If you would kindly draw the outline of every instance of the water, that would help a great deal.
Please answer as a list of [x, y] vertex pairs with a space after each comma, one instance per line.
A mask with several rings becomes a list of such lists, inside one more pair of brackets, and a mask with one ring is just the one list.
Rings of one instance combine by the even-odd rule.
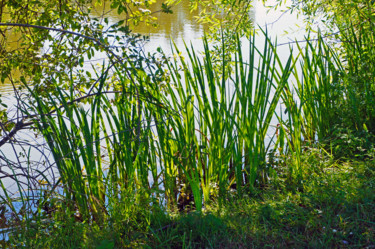
[[[144, 45], [144, 51], [152, 53], [160, 46], [166, 54], [171, 54], [171, 41], [174, 41], [179, 48], [183, 48], [184, 42], [192, 44], [197, 51], [202, 50], [203, 47], [201, 38], [207, 28], [203, 25], [196, 22], [194, 17], [198, 14], [190, 11], [188, 1], [183, 1], [178, 6], [173, 9], [173, 14], [158, 13], [156, 16], [160, 25], [156, 27], [141, 25], [132, 28], [134, 32], [149, 36], [150, 40]], [[267, 31], [270, 36], [274, 38], [277, 37], [280, 45], [278, 52], [282, 60], [286, 60], [290, 54], [289, 45], [292, 45], [294, 40], [301, 40], [305, 35], [302, 18], [298, 17], [296, 12], [283, 14], [283, 9], [273, 10], [269, 12], [263, 5], [261, 1], [254, 1], [254, 7], [248, 16], [254, 21], [256, 27]], [[51, 158], [49, 152], [33, 149], [30, 151], [22, 151], [22, 146], [13, 146], [9, 144], [0, 148], [0, 155], [16, 161], [25, 159], [19, 156], [21, 152], [31, 155], [30, 159], [36, 164], [46, 159]], [[16, 100], [14, 97], [14, 88], [9, 80], [4, 84], [0, 86], [0, 92], [2, 100], [10, 106], [16, 105]], [[110, 7], [105, 4], [101, 6], [97, 6], [93, 12], [93, 16], [99, 17], [104, 13], [108, 14], [110, 24], [119, 21], [122, 17], [115, 11], [108, 12]], [[42, 144], [43, 142], [39, 137], [37, 140], [33, 139], [34, 133], [31, 131], [26, 131], [17, 135], [18, 140], [31, 141], [37, 144]], [[19, 193], [17, 186], [13, 180], [6, 178], [3, 182], [8, 190], [16, 195]], [[86, 69], [91, 68], [90, 64], [95, 64], [106, 59], [103, 54], [97, 54], [97, 56], [85, 62]], [[15, 49], [19, 46], [20, 40], [20, 36], [14, 36], [8, 46]], [[264, 42], [263, 34], [258, 37], [255, 42], [261, 47]], [[158, 0], [155, 8], [151, 8], [151, 11], [156, 11], [160, 6], [162, 1]], [[243, 37], [244, 51], [246, 55], [246, 39]], [[20, 72], [15, 72], [15, 78], [20, 77]], [[273, 1], [268, 1], [269, 6], [276, 3]], [[1, 166], [9, 166], [1, 160]], [[292, 3], [287, 1], [287, 5]], [[54, 179], [53, 174], [50, 179]]]
[[[145, 44], [144, 48], [145, 52], [155, 52], [159, 46], [168, 54], [171, 50], [171, 41], [175, 42], [178, 47], [182, 49], [185, 41], [188, 44], [192, 44], [197, 51], [202, 50], [202, 37], [207, 27], [195, 21], [195, 16], [199, 13], [195, 12], [190, 12], [188, 1], [183, 1], [173, 9], [174, 14], [168, 14], [159, 12], [154, 15], [158, 18], [159, 27], [148, 26], [141, 24], [135, 27], [131, 27], [133, 32], [148, 36], [151, 39]], [[303, 23], [303, 18], [298, 16], [297, 12], [289, 13], [291, 12], [284, 13], [286, 8], [279, 8], [275, 11], [264, 7], [262, 1], [254, 1], [253, 8], [249, 14], [249, 18], [254, 21], [254, 25], [257, 29], [261, 28], [268, 31], [269, 36], [278, 38], [278, 42], [283, 48], [279, 50], [282, 58], [286, 58], [289, 54], [288, 44], [294, 41], [303, 39], [306, 34]], [[109, 25], [119, 21], [124, 18], [115, 11], [111, 11], [108, 4], [104, 2], [102, 6], [95, 6], [91, 16], [101, 18], [104, 12], [109, 20]], [[0, 85], [0, 93], [3, 99], [7, 103], [12, 103], [13, 86], [8, 79], [5, 83]], [[11, 38], [7, 45], [7, 49], [17, 49], [21, 44], [20, 34], [12, 34]], [[90, 63], [96, 64], [104, 59], [106, 59], [102, 53], [85, 62], [86, 69], [90, 69]], [[157, 0], [155, 6], [150, 8], [152, 12], [159, 10], [163, 0]], [[266, 2], [269, 7], [276, 4], [275, 0], [270, 0]], [[19, 78], [21, 74], [19, 71], [14, 71], [14, 79]], [[260, 35], [256, 42], [261, 45], [264, 39]], [[291, 5], [291, 0], [287, 0], [286, 6]]]

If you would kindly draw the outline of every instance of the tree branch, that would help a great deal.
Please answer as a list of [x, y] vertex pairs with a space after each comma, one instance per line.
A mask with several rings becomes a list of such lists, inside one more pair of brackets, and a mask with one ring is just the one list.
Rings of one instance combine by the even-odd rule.
[[24, 122], [25, 119], [23, 119], [21, 120], [15, 124], [15, 127], [7, 134], [6, 135], [0, 142], [0, 147], [4, 145], [6, 143], [13, 137], [14, 137], [17, 132], [22, 129], [34, 123], [32, 122]]
[[[97, 39], [89, 36], [84, 35], [80, 33], [62, 29], [57, 28], [53, 28], [37, 25], [28, 24], [14, 23], [0, 23], [0, 27], [1, 26], [26, 27], [40, 29], [59, 32], [69, 34], [87, 39], [92, 41], [96, 43], [105, 49], [108, 53], [112, 55], [123, 65], [124, 65], [120, 57], [111, 50]], [[137, 101], [138, 122], [137, 127], [137, 138], [138, 142], [140, 140], [141, 120], [141, 104], [139, 91], [133, 78], [131, 74], [127, 71], [126, 73], [134, 86], [136, 91]], [[0, 141], [0, 148], [1, 146], [2, 145]]]
[[19, 27], [24, 27], [40, 29], [52, 31], [56, 31], [57, 32], [71, 34], [75, 36], [77, 36], [93, 41], [98, 44], [102, 46], [104, 46], [101, 42], [94, 38], [89, 36], [83, 35], [83, 34], [67, 30], [55, 28], [53, 28], [42, 26], [29, 24], [13, 23], [0, 23], [0, 26]]

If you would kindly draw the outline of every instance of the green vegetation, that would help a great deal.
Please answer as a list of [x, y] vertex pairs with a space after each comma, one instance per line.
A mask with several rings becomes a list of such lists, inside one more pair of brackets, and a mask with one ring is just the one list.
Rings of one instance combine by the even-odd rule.
[[[306, 166], [316, 168], [317, 172], [307, 177], [304, 191], [293, 193], [282, 187], [270, 187], [250, 196], [239, 197], [229, 195], [226, 204], [222, 206], [214, 203], [202, 213], [193, 212], [187, 213], [171, 213], [162, 207], [137, 204], [130, 198], [125, 202], [117, 204], [112, 217], [104, 224], [77, 222], [72, 213], [63, 209], [53, 214], [53, 220], [38, 220], [34, 223], [25, 223], [14, 232], [8, 245], [19, 248], [172, 248], [281, 248], [289, 247], [302, 248], [363, 248], [373, 246], [375, 234], [374, 225], [375, 215], [373, 211], [375, 200], [374, 188], [375, 166], [373, 161], [359, 161], [348, 163], [338, 163], [315, 152], [311, 152], [305, 159], [309, 158]], [[322, 158], [327, 159], [323, 165]]]
[[[174, 56], [169, 58], [161, 52], [147, 57], [133, 46], [128, 50], [113, 51], [104, 39], [93, 38], [91, 46], [108, 54], [110, 63], [87, 74], [89, 81], [80, 81], [83, 72], [75, 73], [72, 69], [59, 73], [44, 74], [44, 68], [37, 72], [41, 80], [29, 85], [28, 77], [20, 77], [20, 81], [27, 90], [27, 99], [18, 94], [18, 112], [22, 119], [17, 123], [4, 119], [2, 144], [9, 142], [12, 146], [14, 133], [27, 126], [46, 143], [50, 156], [45, 153], [45, 166], [31, 163], [31, 150], [24, 149], [17, 162], [1, 154], [10, 172], [6, 176], [15, 180], [19, 195], [11, 195], [1, 179], [2, 196], [0, 219], [4, 238], [2, 247], [47, 248], [237, 248], [267, 247], [359, 248], [375, 246], [375, 203], [374, 92], [373, 47], [367, 45], [373, 41], [372, 21], [363, 28], [348, 23], [341, 31], [342, 49], [332, 46], [320, 32], [317, 40], [297, 44], [298, 55], [294, 57], [292, 49], [285, 63], [279, 58], [276, 44], [264, 33], [264, 48], [256, 45], [254, 33], [247, 44], [239, 38], [240, 34], [233, 32], [234, 50], [226, 51], [226, 38], [223, 32], [220, 58], [212, 54], [212, 46], [205, 37], [203, 54], [198, 54], [193, 47], [182, 49], [174, 45]], [[68, 33], [73, 37], [86, 38], [79, 34]], [[115, 30], [121, 30], [121, 25], [117, 24]], [[24, 155], [25, 163], [19, 160]]]

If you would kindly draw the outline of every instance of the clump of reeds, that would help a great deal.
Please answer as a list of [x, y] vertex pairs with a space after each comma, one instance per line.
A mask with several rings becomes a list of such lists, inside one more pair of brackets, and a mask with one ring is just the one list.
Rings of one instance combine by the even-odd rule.
[[[46, 100], [31, 91], [37, 116], [36, 127], [48, 143], [59, 172], [67, 207], [81, 220], [101, 221], [121, 204], [140, 203], [151, 205], [166, 205], [172, 210], [201, 209], [215, 199], [222, 203], [231, 194], [242, 196], [271, 185], [273, 180], [287, 164], [289, 182], [301, 185], [303, 177], [302, 157], [304, 143], [325, 137], [329, 134], [332, 117], [333, 82], [337, 79], [337, 70], [341, 70], [339, 61], [332, 50], [320, 38], [318, 44], [307, 43], [306, 49], [299, 47], [300, 56], [294, 59], [291, 51], [288, 60], [283, 64], [277, 54], [277, 47], [266, 35], [262, 51], [255, 45], [255, 34], [249, 41], [248, 53], [244, 55], [241, 41], [237, 37], [237, 49], [232, 58], [233, 69], [231, 73], [226, 72], [225, 60], [226, 56], [223, 51], [222, 69], [218, 70], [211, 57], [209, 44], [204, 40], [204, 54], [197, 54], [193, 48], [186, 48], [186, 60], [176, 46], [174, 51], [178, 56], [158, 66], [158, 70], [168, 70], [170, 78], [164, 89], [151, 67], [137, 67], [130, 61], [126, 63], [127, 68], [116, 67], [117, 91], [104, 92], [108, 77], [105, 69], [93, 92], [84, 100], [91, 99], [84, 105], [79, 105], [80, 100], [71, 99], [73, 91], [62, 91], [56, 82], [56, 94]], [[287, 115], [279, 113], [278, 105], [284, 105]], [[300, 80], [298, 64], [303, 71]]]

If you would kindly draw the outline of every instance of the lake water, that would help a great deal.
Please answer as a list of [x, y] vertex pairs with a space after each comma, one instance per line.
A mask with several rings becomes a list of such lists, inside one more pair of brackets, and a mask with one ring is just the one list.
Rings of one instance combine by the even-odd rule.
[[[150, 40], [145, 44], [144, 48], [145, 52], [155, 52], [159, 46], [168, 54], [170, 54], [171, 41], [173, 40], [179, 48], [183, 48], [184, 42], [192, 44], [197, 51], [202, 50], [202, 42], [201, 37], [203, 36], [205, 29], [204, 25], [198, 24], [195, 20], [196, 13], [191, 13], [189, 9], [189, 1], [183, 1], [173, 9], [174, 13], [172, 14], [159, 13], [156, 15], [160, 24], [157, 28], [141, 25], [134, 27], [134, 32], [149, 36]], [[289, 48], [288, 44], [296, 40], [301, 40], [305, 35], [302, 18], [297, 16], [297, 12], [283, 14], [284, 9], [280, 8], [276, 11], [272, 10], [269, 13], [267, 8], [263, 6], [262, 1], [254, 1], [254, 7], [250, 12], [248, 17], [254, 21], [256, 27], [260, 27], [268, 30], [269, 35], [274, 38], [278, 37], [279, 48], [278, 52], [282, 60], [286, 60], [289, 55]], [[3, 101], [12, 107], [15, 103], [13, 87], [8, 80], [6, 83], [0, 86], [0, 91]], [[5, 145], [0, 148], [0, 155], [15, 161], [19, 160], [19, 148], [16, 148], [11, 145]], [[86, 62], [87, 68], [91, 67], [90, 64], [96, 64], [106, 58], [102, 54], [98, 54], [97, 56]], [[98, 17], [110, 10], [107, 6], [103, 5], [96, 8], [93, 14]], [[110, 23], [118, 22], [121, 18], [116, 11], [112, 11], [108, 13]], [[7, 180], [3, 182], [10, 191], [16, 194], [17, 188], [14, 181]], [[33, 131], [26, 131], [18, 135], [19, 139], [28, 140], [34, 136]], [[30, 152], [32, 160], [40, 161], [41, 153], [34, 150]], [[7, 46], [13, 47], [19, 46], [19, 37], [15, 36]], [[256, 43], [262, 46], [264, 39], [263, 34], [256, 39]], [[267, 5], [274, 5], [275, 1], [267, 1]], [[244, 47], [246, 51], [246, 39], [243, 39]], [[159, 0], [155, 6], [160, 6], [162, 1]], [[15, 77], [20, 77], [19, 73], [15, 73]], [[152, 11], [156, 11], [158, 7], [155, 7]], [[43, 143], [39, 138], [38, 142]], [[287, 5], [292, 3], [287, 1]], [[49, 153], [43, 151], [42, 153]]]
[[[150, 40], [145, 44], [144, 49], [147, 52], [155, 52], [159, 46], [168, 54], [170, 51], [171, 41], [174, 41], [179, 48], [183, 48], [184, 42], [192, 44], [196, 50], [201, 50], [203, 46], [201, 38], [203, 36], [205, 29], [204, 25], [197, 23], [195, 19], [197, 12], [190, 12], [189, 5], [189, 1], [185, 0], [173, 8], [173, 14], [167, 14], [159, 12], [155, 15], [158, 19], [159, 26], [155, 27], [143, 25], [142, 24], [132, 28], [134, 32], [144, 35], [149, 36]], [[260, 27], [265, 30], [266, 28], [271, 37], [278, 37], [278, 44], [283, 44], [279, 50], [281, 57], [287, 57], [289, 53], [288, 43], [292, 42], [295, 40], [301, 40], [306, 35], [303, 23], [303, 18], [299, 17], [297, 12], [289, 13], [291, 12], [284, 13], [285, 7], [270, 11], [263, 5], [262, 1], [254, 1], [253, 8], [250, 12], [248, 18], [252, 19], [256, 28]], [[116, 11], [110, 11], [109, 5], [105, 3], [101, 6], [96, 6], [92, 13], [94, 17], [101, 17], [104, 12], [109, 19], [110, 24], [120, 21], [122, 16], [118, 15]], [[12, 98], [9, 96], [13, 94], [13, 88], [9, 81], [0, 85], [0, 92], [9, 102]], [[14, 35], [8, 44], [8, 48], [17, 48], [20, 43], [20, 35]], [[85, 63], [89, 69], [91, 63], [95, 64], [106, 58], [102, 54], [98, 55]], [[162, 0], [157, 0], [157, 3], [151, 9], [151, 11], [156, 11], [160, 9]], [[263, 36], [259, 36], [256, 42], [260, 45], [263, 43]], [[266, 2], [269, 7], [276, 4], [274, 0], [270, 0]], [[20, 76], [20, 72], [15, 72], [15, 78]], [[291, 1], [287, 0], [286, 6], [291, 5]]]

